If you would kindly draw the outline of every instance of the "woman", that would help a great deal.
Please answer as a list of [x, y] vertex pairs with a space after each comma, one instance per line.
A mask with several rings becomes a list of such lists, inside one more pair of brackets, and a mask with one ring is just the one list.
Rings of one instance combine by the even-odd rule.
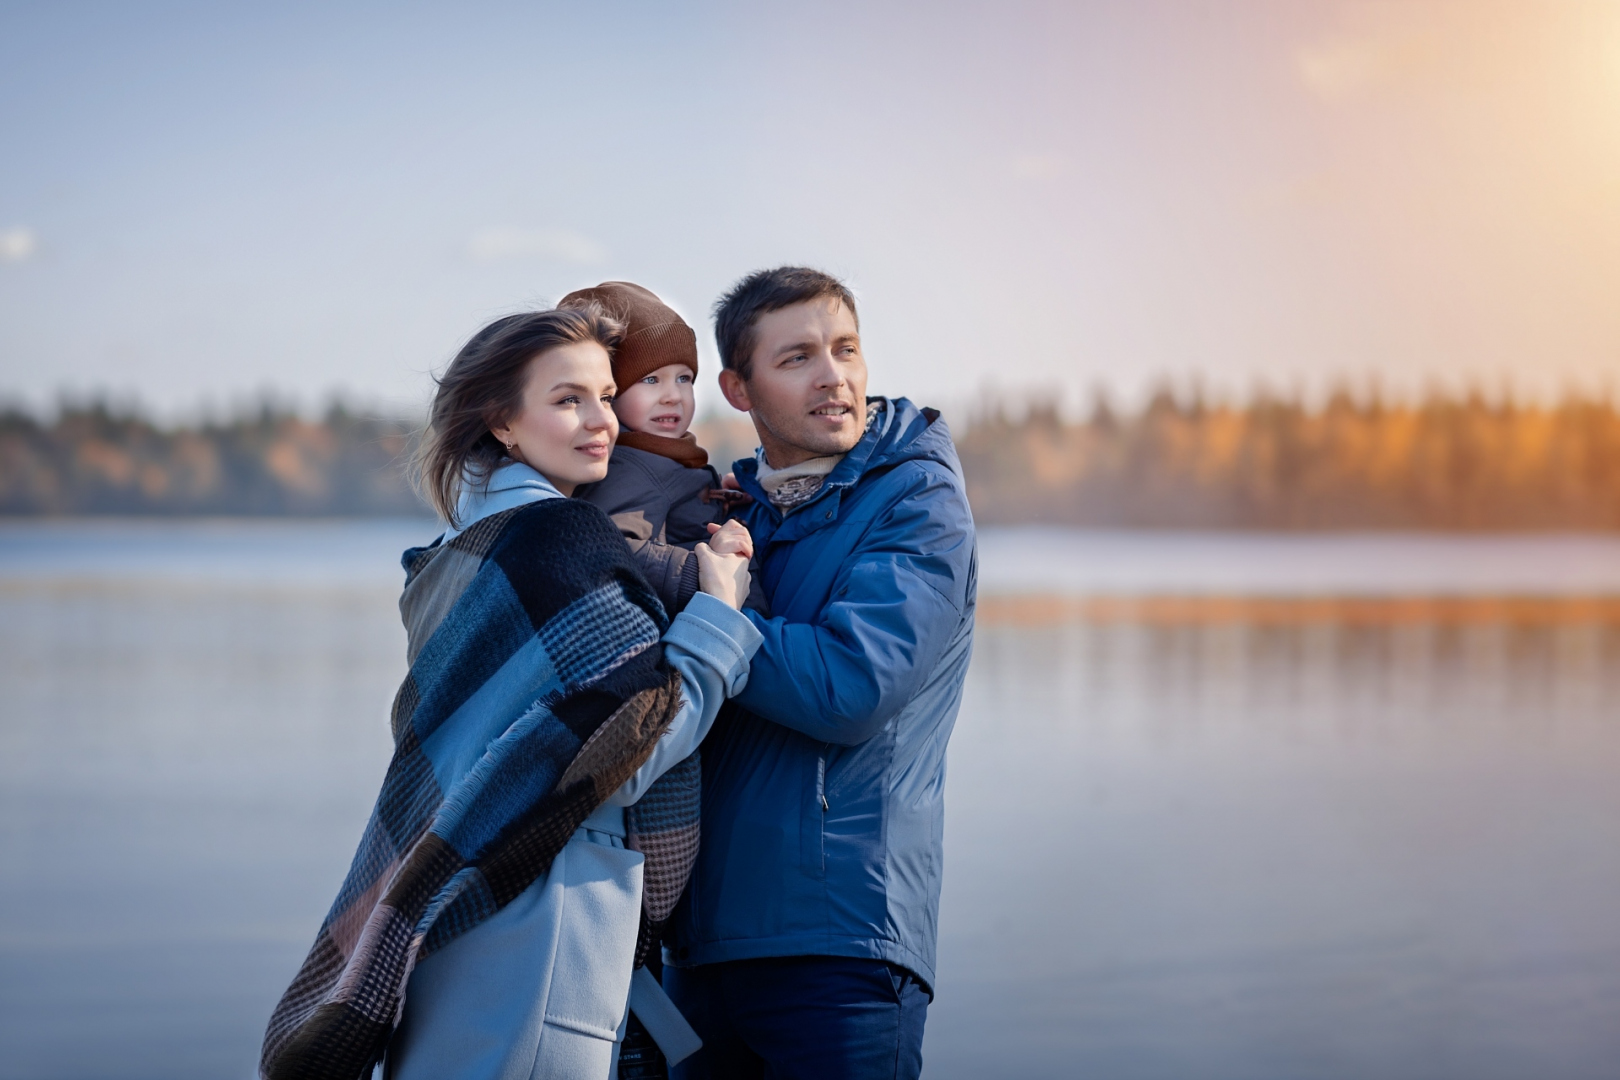
[[567, 496], [605, 475], [617, 430], [609, 355], [621, 329], [597, 307], [510, 316], [478, 333], [441, 378], [422, 458], [425, 487], [450, 527], [432, 547], [406, 552], [407, 585], [401, 599], [411, 668], [394, 706], [395, 756], [355, 863], [305, 965], [272, 1017], [260, 1069], [265, 1077], [360, 1075], [386, 1045], [389, 1074], [397, 1078], [609, 1077], [627, 1001], [641, 908], [642, 855], [625, 847], [625, 812], [663, 772], [692, 755], [724, 697], [741, 689], [760, 636], [738, 611], [748, 586], [746, 546], [724, 554], [699, 544], [701, 593], [671, 622], [638, 572], [617, 530], [601, 512]]

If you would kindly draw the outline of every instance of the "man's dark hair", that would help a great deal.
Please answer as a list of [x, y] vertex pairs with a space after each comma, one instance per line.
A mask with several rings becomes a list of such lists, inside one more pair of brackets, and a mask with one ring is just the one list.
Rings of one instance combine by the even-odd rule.
[[746, 380], [751, 376], [752, 354], [756, 342], [755, 327], [761, 315], [796, 304], [825, 297], [836, 297], [847, 307], [859, 328], [858, 314], [852, 293], [840, 280], [819, 270], [801, 267], [780, 267], [775, 269], [757, 271], [745, 277], [719, 299], [714, 306], [715, 332], [722, 365]]

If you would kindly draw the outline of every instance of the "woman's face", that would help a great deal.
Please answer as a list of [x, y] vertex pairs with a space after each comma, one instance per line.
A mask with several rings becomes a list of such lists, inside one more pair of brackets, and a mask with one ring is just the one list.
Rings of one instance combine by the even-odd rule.
[[571, 496], [576, 486], [604, 479], [619, 426], [611, 405], [616, 391], [608, 353], [600, 344], [590, 341], [554, 347], [530, 359], [519, 413], [503, 426], [490, 428], [497, 439], [508, 445], [510, 455], [541, 473], [564, 495]]

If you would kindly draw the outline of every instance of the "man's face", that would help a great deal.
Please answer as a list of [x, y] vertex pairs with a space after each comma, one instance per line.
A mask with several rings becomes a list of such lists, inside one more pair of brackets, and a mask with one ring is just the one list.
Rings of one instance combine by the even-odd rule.
[[766, 313], [756, 322], [751, 374], [746, 381], [730, 370], [721, 372], [721, 389], [732, 406], [752, 414], [768, 464], [779, 469], [811, 458], [848, 452], [860, 439], [865, 429], [867, 371], [854, 316], [838, 298], [819, 298]]

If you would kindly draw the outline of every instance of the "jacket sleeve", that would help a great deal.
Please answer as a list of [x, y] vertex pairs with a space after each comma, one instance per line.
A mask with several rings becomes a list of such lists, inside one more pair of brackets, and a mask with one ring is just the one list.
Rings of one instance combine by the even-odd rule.
[[710, 501], [707, 494], [709, 490], [720, 486], [719, 478], [711, 467], [706, 466], [700, 469], [684, 469], [669, 481], [667, 510], [664, 522], [665, 538], [667, 542], [687, 547], [708, 539], [707, 524], [722, 524], [729, 516], [723, 503]]
[[698, 560], [692, 552], [684, 548], [651, 540], [638, 540], [626, 535], [626, 539], [638, 568], [654, 589], [668, 614], [673, 616], [683, 610], [697, 591], [699, 581]]
[[876, 734], [912, 699], [936, 667], [969, 609], [975, 534], [965, 496], [956, 478], [942, 469], [902, 465], [910, 474], [900, 495], [872, 525], [842, 569], [815, 623], [798, 623], [747, 612], [764, 639], [739, 702], [756, 715], [825, 742], [855, 746]]
[[636, 802], [663, 773], [693, 753], [707, 734], [723, 700], [737, 692], [749, 679], [749, 662], [760, 644], [760, 635], [747, 618], [717, 599], [700, 593], [686, 611], [675, 617], [663, 639], [665, 660], [681, 675], [682, 706], [650, 757], [624, 785], [606, 800], [610, 805], [629, 806]]

